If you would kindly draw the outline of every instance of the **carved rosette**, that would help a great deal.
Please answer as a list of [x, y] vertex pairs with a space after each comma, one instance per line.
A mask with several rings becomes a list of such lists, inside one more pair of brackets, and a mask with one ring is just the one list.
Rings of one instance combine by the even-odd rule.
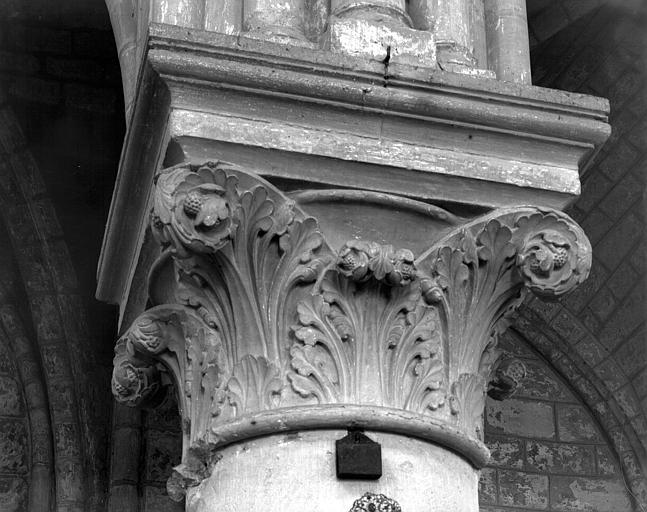
[[401, 512], [401, 507], [396, 501], [382, 494], [376, 494], [367, 492], [359, 499], [355, 501], [349, 512]]
[[[497, 338], [527, 289], [550, 299], [568, 292], [587, 277], [591, 260], [591, 248], [581, 229], [564, 213], [527, 207], [499, 210], [460, 225], [416, 259], [411, 251], [360, 239], [349, 241], [335, 254], [326, 243], [314, 219], [307, 217], [291, 200], [254, 174], [217, 163], [198, 167], [183, 165], [165, 171], [157, 178], [150, 224], [164, 250], [150, 276], [150, 301], [157, 305], [140, 316], [117, 344], [113, 382], [115, 398], [130, 405], [150, 402], [161, 385], [172, 380], [178, 393], [187, 447], [217, 446], [273, 430], [356, 426], [392, 430], [446, 443], [455, 437], [454, 449], [479, 451], [485, 394], [500, 353], [496, 347]], [[520, 373], [499, 365], [498, 384], [503, 394], [513, 387]], [[466, 454], [477, 466], [486, 459]]]

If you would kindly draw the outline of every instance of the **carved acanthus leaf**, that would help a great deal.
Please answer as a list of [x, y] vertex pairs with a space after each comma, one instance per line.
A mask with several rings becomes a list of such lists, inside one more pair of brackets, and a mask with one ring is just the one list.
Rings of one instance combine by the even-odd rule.
[[315, 281], [332, 259], [314, 220], [306, 217], [296, 209], [293, 202], [259, 178], [221, 164], [208, 164], [198, 167], [184, 165], [166, 171], [158, 177], [153, 217], [159, 220], [153, 226], [172, 249], [179, 283], [173, 300], [193, 307], [221, 333], [229, 366], [233, 368], [247, 355], [264, 358], [277, 368], [283, 368], [287, 353], [287, 342], [296, 304], [304, 293], [303, 286]]
[[587, 276], [591, 261], [591, 249], [584, 233], [567, 215], [558, 212], [526, 207], [499, 210], [463, 226], [440, 241], [415, 263], [427, 277], [421, 279], [421, 287], [425, 300], [440, 307], [452, 364], [452, 381], [463, 373], [480, 373], [487, 377], [491, 364], [496, 358], [487, 356], [486, 350], [494, 350], [498, 336], [507, 326], [508, 320], [523, 298], [524, 286], [545, 297], [556, 297], [571, 290]]
[[482, 375], [476, 374], [461, 374], [457, 380], [452, 384], [452, 393], [450, 399], [451, 413], [458, 416], [458, 426], [470, 435], [475, 435], [479, 439], [483, 440], [483, 423], [482, 418], [485, 405], [486, 382]]
[[263, 357], [245, 355], [233, 369], [233, 374], [227, 382], [227, 392], [231, 405], [235, 407], [237, 413], [248, 411], [261, 411], [271, 409], [278, 404], [283, 385], [277, 368]]
[[185, 419], [191, 426], [191, 439], [205, 430], [211, 418], [220, 414], [224, 403], [224, 375], [229, 373], [218, 332], [206, 324], [192, 309], [174, 305], [156, 306], [142, 314], [122, 337], [117, 344], [113, 377], [113, 393], [116, 399], [129, 405], [135, 405], [152, 396], [160, 386], [159, 376], [160, 370], [169, 374], [174, 383], [179, 396], [179, 403]]
[[[296, 340], [290, 351], [292, 372], [288, 376], [295, 392], [305, 398], [311, 397], [320, 403], [372, 403], [405, 409], [422, 413], [440, 407], [445, 402], [445, 369], [441, 361], [441, 330], [436, 309], [424, 303], [419, 285], [410, 282], [414, 274], [407, 274], [408, 283], [386, 277], [398, 266], [382, 265], [376, 275], [370, 266], [369, 251], [363, 252], [356, 247], [373, 247], [372, 255], [401, 254], [405, 251], [377, 250], [378, 244], [369, 243], [362, 245], [348, 242], [340, 252], [337, 269], [329, 269], [320, 281], [316, 292], [297, 306], [299, 324], [293, 328]], [[343, 263], [343, 257], [350, 255], [347, 261], [361, 262], [354, 270], [362, 268], [362, 272], [353, 272], [353, 265]]]

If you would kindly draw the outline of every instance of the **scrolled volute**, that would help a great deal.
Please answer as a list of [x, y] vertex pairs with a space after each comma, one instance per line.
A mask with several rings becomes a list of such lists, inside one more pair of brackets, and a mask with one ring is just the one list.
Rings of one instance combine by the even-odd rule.
[[579, 226], [563, 213], [540, 210], [533, 214], [519, 218], [516, 223], [517, 231], [521, 234], [517, 256], [517, 265], [528, 288], [538, 295], [545, 298], [555, 298], [569, 292], [586, 279], [590, 271], [592, 250], [589, 241]]
[[166, 245], [173, 245], [176, 249], [183, 248], [199, 252], [214, 252], [221, 248], [232, 238], [240, 221], [240, 198], [237, 188], [237, 181], [235, 177], [226, 175], [217, 163], [207, 163], [197, 168], [184, 164], [165, 170], [157, 178], [157, 187], [152, 214], [152, 226], [160, 241]]

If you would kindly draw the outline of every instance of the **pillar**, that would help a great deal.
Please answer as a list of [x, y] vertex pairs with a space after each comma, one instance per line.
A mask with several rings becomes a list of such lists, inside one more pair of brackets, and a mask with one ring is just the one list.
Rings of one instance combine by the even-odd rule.
[[334, 51], [362, 58], [371, 58], [385, 63], [385, 76], [389, 75], [388, 66], [399, 63], [432, 68], [436, 66], [436, 47], [432, 32], [412, 29], [413, 23], [407, 12], [407, 3], [403, 0], [331, 0], [331, 13], [328, 32], [328, 46]]
[[526, 4], [526, 0], [484, 0], [485, 8], [487, 48], [489, 67], [495, 72], [498, 79], [523, 84], [531, 84], [530, 56]]
[[260, 36], [266, 38], [285, 38], [306, 41], [304, 33], [305, 14], [305, 0], [243, 0], [243, 28], [249, 36]]
[[204, 14], [205, 0], [153, 0], [151, 10], [151, 21], [165, 24], [196, 28], [202, 28], [204, 21]]
[[[487, 461], [482, 419], [486, 394], [504, 399], [524, 372], [515, 364], [500, 361], [496, 340], [528, 293], [554, 300], [586, 279], [591, 263], [591, 247], [580, 227], [561, 211], [580, 191], [578, 165], [584, 166], [609, 135], [608, 104], [604, 100], [433, 70], [424, 59], [435, 54], [434, 33], [409, 27], [400, 2], [335, 2], [328, 32], [330, 51], [310, 48], [289, 35], [246, 37], [151, 23], [100, 261], [97, 297], [120, 305], [121, 337], [116, 341], [112, 387], [116, 402], [129, 407], [155, 407], [173, 386], [183, 429], [182, 461], [168, 474], [168, 493], [190, 512], [262, 510], [266, 512], [391, 511], [478, 512], [478, 474]], [[125, 481], [135, 509], [136, 460], [114, 462], [112, 497]], [[241, 21], [271, 5], [259, 1], [241, 13]], [[113, 437], [130, 435], [123, 422], [115, 427]], [[302, 4], [281, 3], [292, 14]], [[271, 19], [258, 28], [276, 26]]]

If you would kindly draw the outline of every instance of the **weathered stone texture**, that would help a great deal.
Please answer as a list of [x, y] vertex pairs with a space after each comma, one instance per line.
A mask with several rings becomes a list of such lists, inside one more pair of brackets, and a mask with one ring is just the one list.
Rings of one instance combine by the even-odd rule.
[[553, 409], [552, 405], [544, 402], [517, 399], [514, 398], [500, 402], [488, 399], [486, 407], [486, 417], [487, 427], [491, 432], [506, 434], [524, 434], [539, 438], [552, 439], [556, 436]]
[[[527, 346], [527, 342], [510, 330], [501, 341], [501, 347], [509, 354], [515, 353], [529, 369], [528, 377], [519, 391], [525, 398], [515, 396], [502, 402], [488, 401], [486, 411], [486, 442], [491, 451], [492, 459], [488, 468], [481, 475], [479, 491], [482, 512], [520, 511], [525, 510], [558, 512], [612, 510], [608, 507], [616, 506], [614, 512], [628, 511], [628, 495], [624, 489], [616, 453], [629, 453], [621, 435], [614, 444], [607, 444], [590, 412], [548, 364]], [[595, 399], [597, 393], [588, 380], [579, 379], [575, 388], [589, 394]], [[629, 460], [622, 463], [626, 466], [636, 463]], [[541, 425], [550, 425], [545, 432]], [[528, 407], [535, 414], [527, 414]]]

